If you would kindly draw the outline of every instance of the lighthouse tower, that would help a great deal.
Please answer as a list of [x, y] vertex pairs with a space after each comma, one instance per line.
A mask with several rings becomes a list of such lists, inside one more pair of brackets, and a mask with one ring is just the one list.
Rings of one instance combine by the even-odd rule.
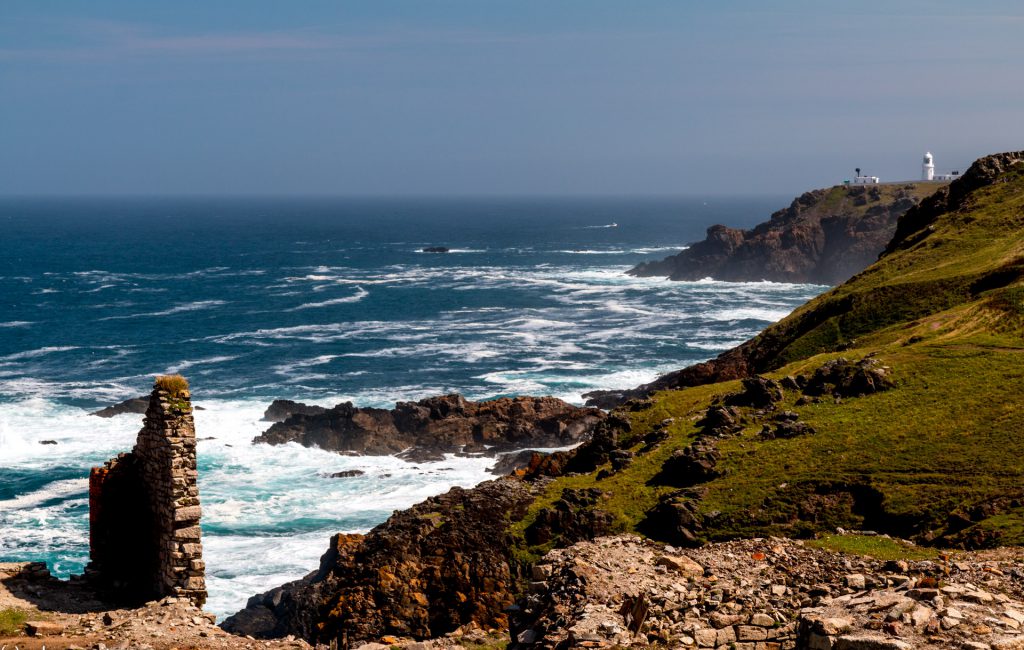
[[923, 158], [922, 173], [922, 180], [929, 181], [934, 179], [935, 168], [932, 155], [930, 152], [926, 152]]

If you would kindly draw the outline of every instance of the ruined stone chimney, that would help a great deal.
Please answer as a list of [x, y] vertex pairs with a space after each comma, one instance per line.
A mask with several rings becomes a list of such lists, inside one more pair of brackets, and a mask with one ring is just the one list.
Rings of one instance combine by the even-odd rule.
[[206, 601], [205, 567], [202, 557], [200, 522], [201, 510], [197, 482], [195, 432], [188, 383], [181, 376], [157, 377], [141, 431], [131, 453], [123, 454], [92, 470], [90, 477], [90, 562], [86, 576], [115, 597], [130, 601], [142, 601], [169, 596], [184, 597], [200, 607]]

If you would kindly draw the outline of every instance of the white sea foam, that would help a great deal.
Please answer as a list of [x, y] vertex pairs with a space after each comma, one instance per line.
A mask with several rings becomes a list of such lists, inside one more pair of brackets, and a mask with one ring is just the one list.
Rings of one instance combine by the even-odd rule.
[[0, 328], [7, 328], [24, 327], [28, 327], [34, 323], [31, 321], [10, 321], [6, 322], [0, 322]]
[[192, 360], [184, 360], [171, 365], [166, 368], [165, 374], [174, 374], [179, 373], [193, 367], [201, 365], [209, 365], [223, 363], [237, 359], [239, 355], [222, 355], [202, 359]]
[[357, 286], [355, 294], [350, 296], [342, 297], [319, 302], [305, 303], [287, 311], [294, 311], [313, 308], [320, 308], [334, 305], [352, 303], [358, 302], [369, 295], [369, 292]]
[[180, 304], [165, 310], [150, 312], [125, 315], [119, 315], [111, 316], [100, 319], [104, 321], [148, 317], [173, 315], [175, 314], [208, 309], [227, 304], [227, 301], [221, 300], [203, 300]]
[[680, 252], [688, 249], [689, 245], [680, 245], [676, 246], [646, 247], [633, 248], [630, 252], [640, 254], [651, 254], [663, 252], [672, 252], [670, 251]]
[[48, 346], [42, 348], [11, 354], [0, 358], [3, 361], [15, 361], [36, 358], [55, 353], [80, 349], [76, 346]]
[[782, 319], [789, 314], [791, 310], [785, 309], [777, 309], [750, 307], [744, 307], [740, 308], [736, 308], [713, 311], [706, 314], [705, 317], [712, 320], [723, 321], [755, 320], [769, 322], [775, 322]]
[[84, 479], [68, 479], [53, 482], [38, 490], [6, 500], [0, 500], [0, 511], [22, 509], [36, 507], [46, 502], [82, 493], [88, 491], [88, 481]]

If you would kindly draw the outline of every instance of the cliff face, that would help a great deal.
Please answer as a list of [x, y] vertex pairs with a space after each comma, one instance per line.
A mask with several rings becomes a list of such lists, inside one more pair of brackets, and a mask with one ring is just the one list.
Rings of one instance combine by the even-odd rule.
[[254, 439], [254, 443], [279, 444], [294, 442], [333, 451], [373, 455], [401, 454], [404, 459], [420, 461], [443, 458], [443, 454], [464, 451], [482, 452], [487, 448], [494, 452], [535, 447], [555, 447], [571, 445], [585, 438], [606, 415], [597, 409], [576, 407], [556, 398], [546, 397], [522, 397], [473, 402], [456, 394], [410, 402], [397, 403], [395, 409], [358, 408], [347, 402], [319, 413], [295, 412]]
[[340, 646], [390, 635], [424, 638], [443, 635], [471, 622], [487, 627], [507, 625], [506, 608], [512, 604], [516, 585], [511, 550], [513, 539], [507, 530], [508, 523], [522, 518], [532, 498], [528, 484], [513, 479], [498, 479], [469, 490], [457, 488], [396, 514], [366, 535], [335, 534], [316, 574], [250, 599], [246, 609], [227, 619], [221, 626], [230, 632], [264, 638], [294, 635], [324, 644], [337, 639]]
[[769, 220], [750, 230], [741, 230], [717, 224], [708, 228], [706, 239], [679, 253], [659, 261], [640, 264], [628, 273], [638, 276], [665, 276], [672, 280], [697, 280], [708, 277], [724, 281], [757, 281], [764, 280], [801, 283], [838, 284], [872, 264], [893, 236], [898, 218], [922, 199], [938, 189], [939, 183], [907, 183], [894, 185], [840, 186], [808, 192], [795, 199], [789, 207], [774, 213]]

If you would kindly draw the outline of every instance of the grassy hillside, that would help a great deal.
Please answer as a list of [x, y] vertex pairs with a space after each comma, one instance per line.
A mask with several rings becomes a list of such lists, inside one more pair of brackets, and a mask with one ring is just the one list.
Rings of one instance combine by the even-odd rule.
[[[737, 381], [660, 391], [618, 409], [631, 422], [631, 430], [619, 432], [613, 454], [597, 453], [595, 470], [554, 478], [515, 529], [524, 560], [566, 540], [570, 526], [549, 525], [542, 544], [529, 532], [559, 511], [562, 519], [586, 520], [586, 510], [598, 511], [609, 529], [635, 531], [678, 544], [769, 534], [804, 536], [841, 527], [888, 532], [938, 546], [982, 546], [1024, 543], [1024, 152], [982, 158], [965, 176], [907, 213], [888, 252], [870, 268], [794, 312], [731, 355], [743, 355], [745, 366], [774, 379], [811, 375], [827, 361], [841, 357], [855, 362], [870, 356], [889, 370], [891, 389], [859, 396], [807, 395], [790, 379], [781, 400], [767, 408], [737, 406], [738, 430], [712, 436], [700, 423], [711, 403], [741, 389]], [[672, 454], [699, 439], [717, 448], [716, 476], [706, 480], [673, 474]], [[815, 431], [790, 438], [762, 436], [762, 426], [775, 427], [781, 417], [797, 418]], [[578, 506], [563, 490], [599, 489], [591, 505]]]

